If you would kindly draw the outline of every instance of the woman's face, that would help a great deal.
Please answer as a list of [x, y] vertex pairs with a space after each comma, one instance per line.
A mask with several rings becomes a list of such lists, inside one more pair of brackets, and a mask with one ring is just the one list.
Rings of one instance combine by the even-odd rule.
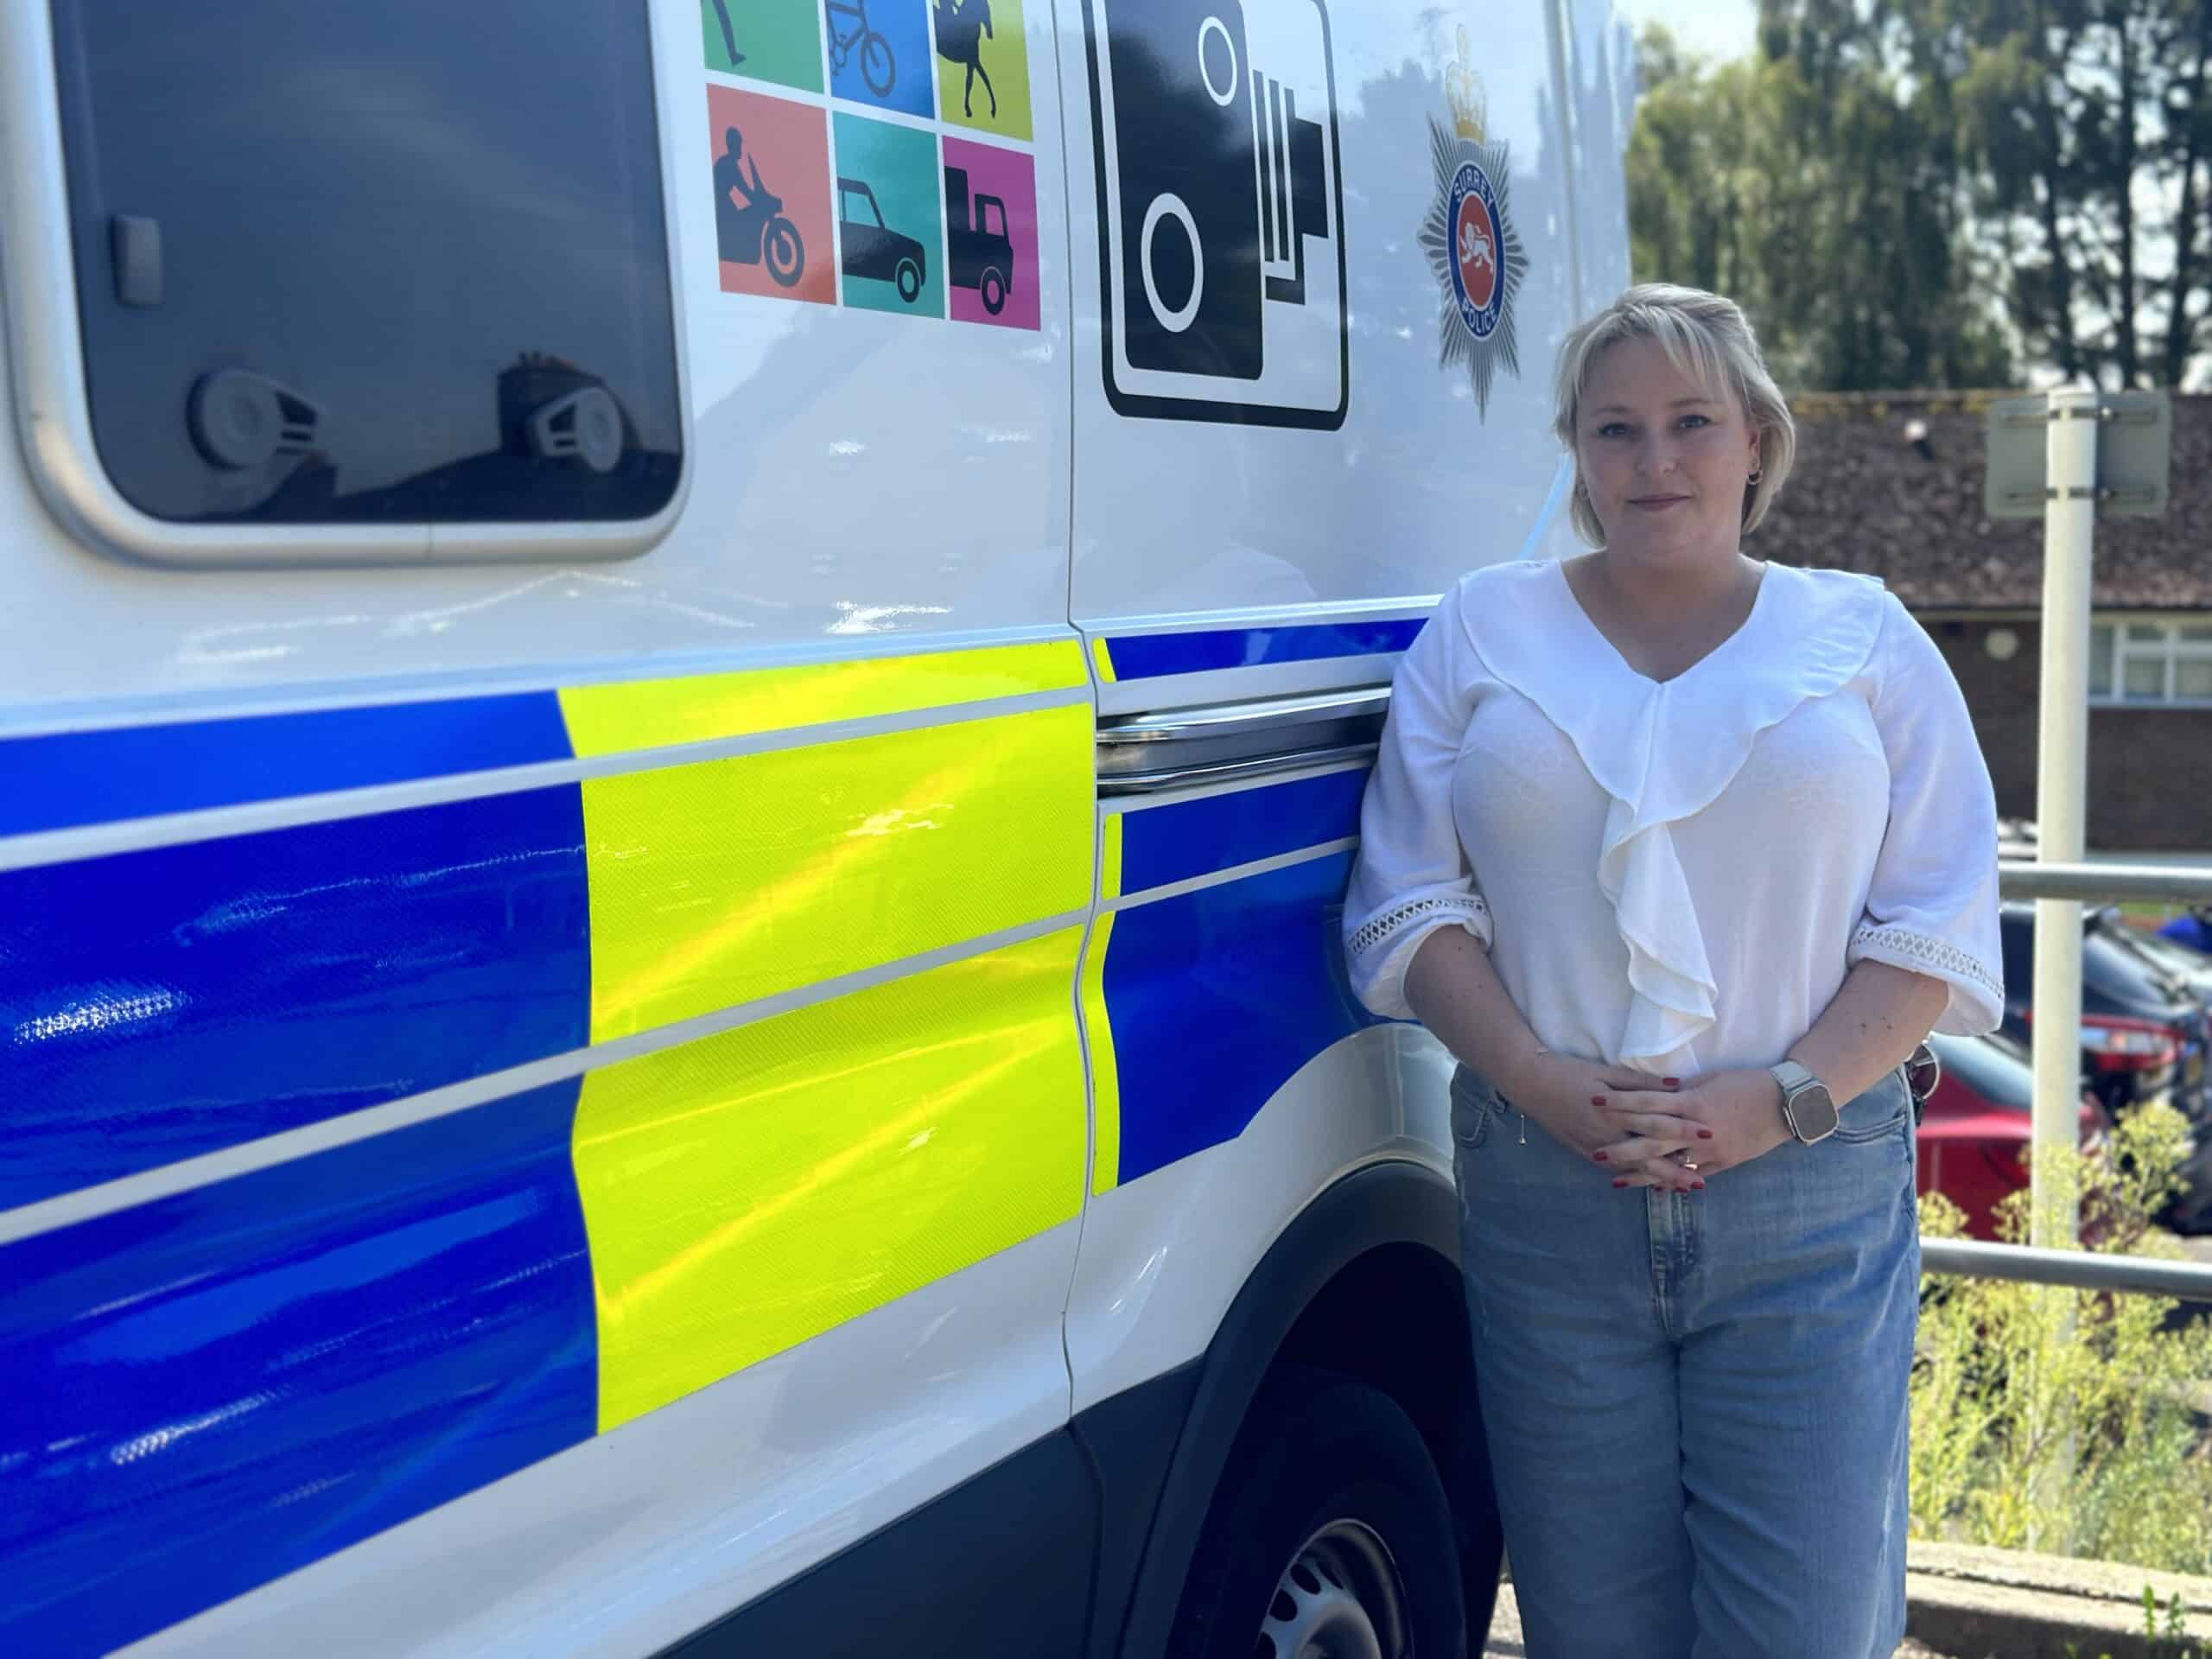
[[1734, 397], [1707, 385], [1676, 366], [1656, 340], [1636, 336], [1606, 347], [1592, 363], [1578, 413], [1577, 446], [1580, 476], [1605, 533], [1608, 552], [1620, 556], [1670, 561], [1726, 556], [1738, 550], [1747, 478], [1759, 465], [1757, 435]]

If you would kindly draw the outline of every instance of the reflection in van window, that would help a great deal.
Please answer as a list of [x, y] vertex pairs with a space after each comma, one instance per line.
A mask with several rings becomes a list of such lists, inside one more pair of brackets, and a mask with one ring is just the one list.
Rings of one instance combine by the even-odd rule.
[[327, 524], [637, 519], [666, 505], [677, 481], [683, 435], [645, 0], [384, 0], [365, 8], [242, 0], [215, 6], [123, 0], [54, 0], [65, 141], [92, 432], [110, 479], [133, 505], [162, 519]]

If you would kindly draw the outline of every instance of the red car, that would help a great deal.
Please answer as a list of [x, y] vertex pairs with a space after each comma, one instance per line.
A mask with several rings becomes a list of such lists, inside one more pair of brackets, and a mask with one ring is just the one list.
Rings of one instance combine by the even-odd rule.
[[[1995, 1241], [1997, 1206], [2005, 1197], [2030, 1185], [2024, 1154], [2032, 1140], [2033, 1076], [2028, 1049], [2007, 1036], [1994, 1034], [1980, 1038], [1931, 1037], [1929, 1041], [1942, 1065], [1942, 1077], [1927, 1104], [1918, 1135], [1916, 1190], [1921, 1195], [1938, 1192], [1965, 1211], [1972, 1236]], [[2084, 1094], [2079, 1113], [2081, 1142], [2085, 1151], [2098, 1142], [2106, 1122], [2094, 1096]]]

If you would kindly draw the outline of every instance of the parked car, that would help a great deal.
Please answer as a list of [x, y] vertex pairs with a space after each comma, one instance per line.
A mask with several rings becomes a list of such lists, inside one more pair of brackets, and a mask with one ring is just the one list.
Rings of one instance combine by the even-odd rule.
[[2158, 929], [2155, 936], [2202, 953], [2212, 951], [2212, 907], [2197, 906], [2170, 919]]
[[2155, 932], [2128, 927], [2124, 936], [2169, 975], [2186, 984], [2200, 1001], [2212, 1006], [2212, 953], [2190, 942], [2189, 937], [2174, 931], [2171, 924]]
[[[2088, 911], [2083, 915], [2082, 1040], [2083, 1070], [2101, 1107], [2114, 1121], [2140, 1102], [2164, 1096], [2195, 1122], [2206, 1122], [2205, 1065], [2209, 1022], [2206, 1003], [2146, 954], [2113, 911]], [[2007, 1000], [2003, 1030], [2024, 1046], [2031, 1033], [2035, 912], [2032, 904], [2008, 903], [1999, 912]]]
[[[1936, 1192], [1961, 1208], [1973, 1236], [1995, 1241], [1998, 1205], [2010, 1194], [2030, 1185], [2026, 1154], [2032, 1142], [2033, 1074], [2027, 1048], [2012, 1038], [1995, 1033], [1977, 1039], [1936, 1035], [1929, 1039], [1941, 1066], [1941, 1077], [1927, 1103], [1917, 1137], [1916, 1186], [1922, 1197]], [[2084, 1090], [2079, 1115], [2079, 1137], [2084, 1151], [2094, 1148], [2106, 1128], [2106, 1118], [2094, 1095]]]

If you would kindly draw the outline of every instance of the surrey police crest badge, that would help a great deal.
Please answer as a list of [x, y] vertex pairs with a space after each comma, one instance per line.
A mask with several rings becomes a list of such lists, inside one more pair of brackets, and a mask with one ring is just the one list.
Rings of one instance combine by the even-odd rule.
[[1527, 269], [1526, 254], [1510, 220], [1508, 201], [1509, 163], [1506, 143], [1485, 142], [1486, 101], [1469, 61], [1467, 32], [1462, 27], [1458, 37], [1459, 60], [1445, 73], [1454, 125], [1449, 132], [1432, 118], [1430, 126], [1437, 194], [1418, 236], [1440, 284], [1440, 367], [1465, 363], [1480, 416], [1484, 416], [1497, 365], [1519, 376], [1513, 305]]

